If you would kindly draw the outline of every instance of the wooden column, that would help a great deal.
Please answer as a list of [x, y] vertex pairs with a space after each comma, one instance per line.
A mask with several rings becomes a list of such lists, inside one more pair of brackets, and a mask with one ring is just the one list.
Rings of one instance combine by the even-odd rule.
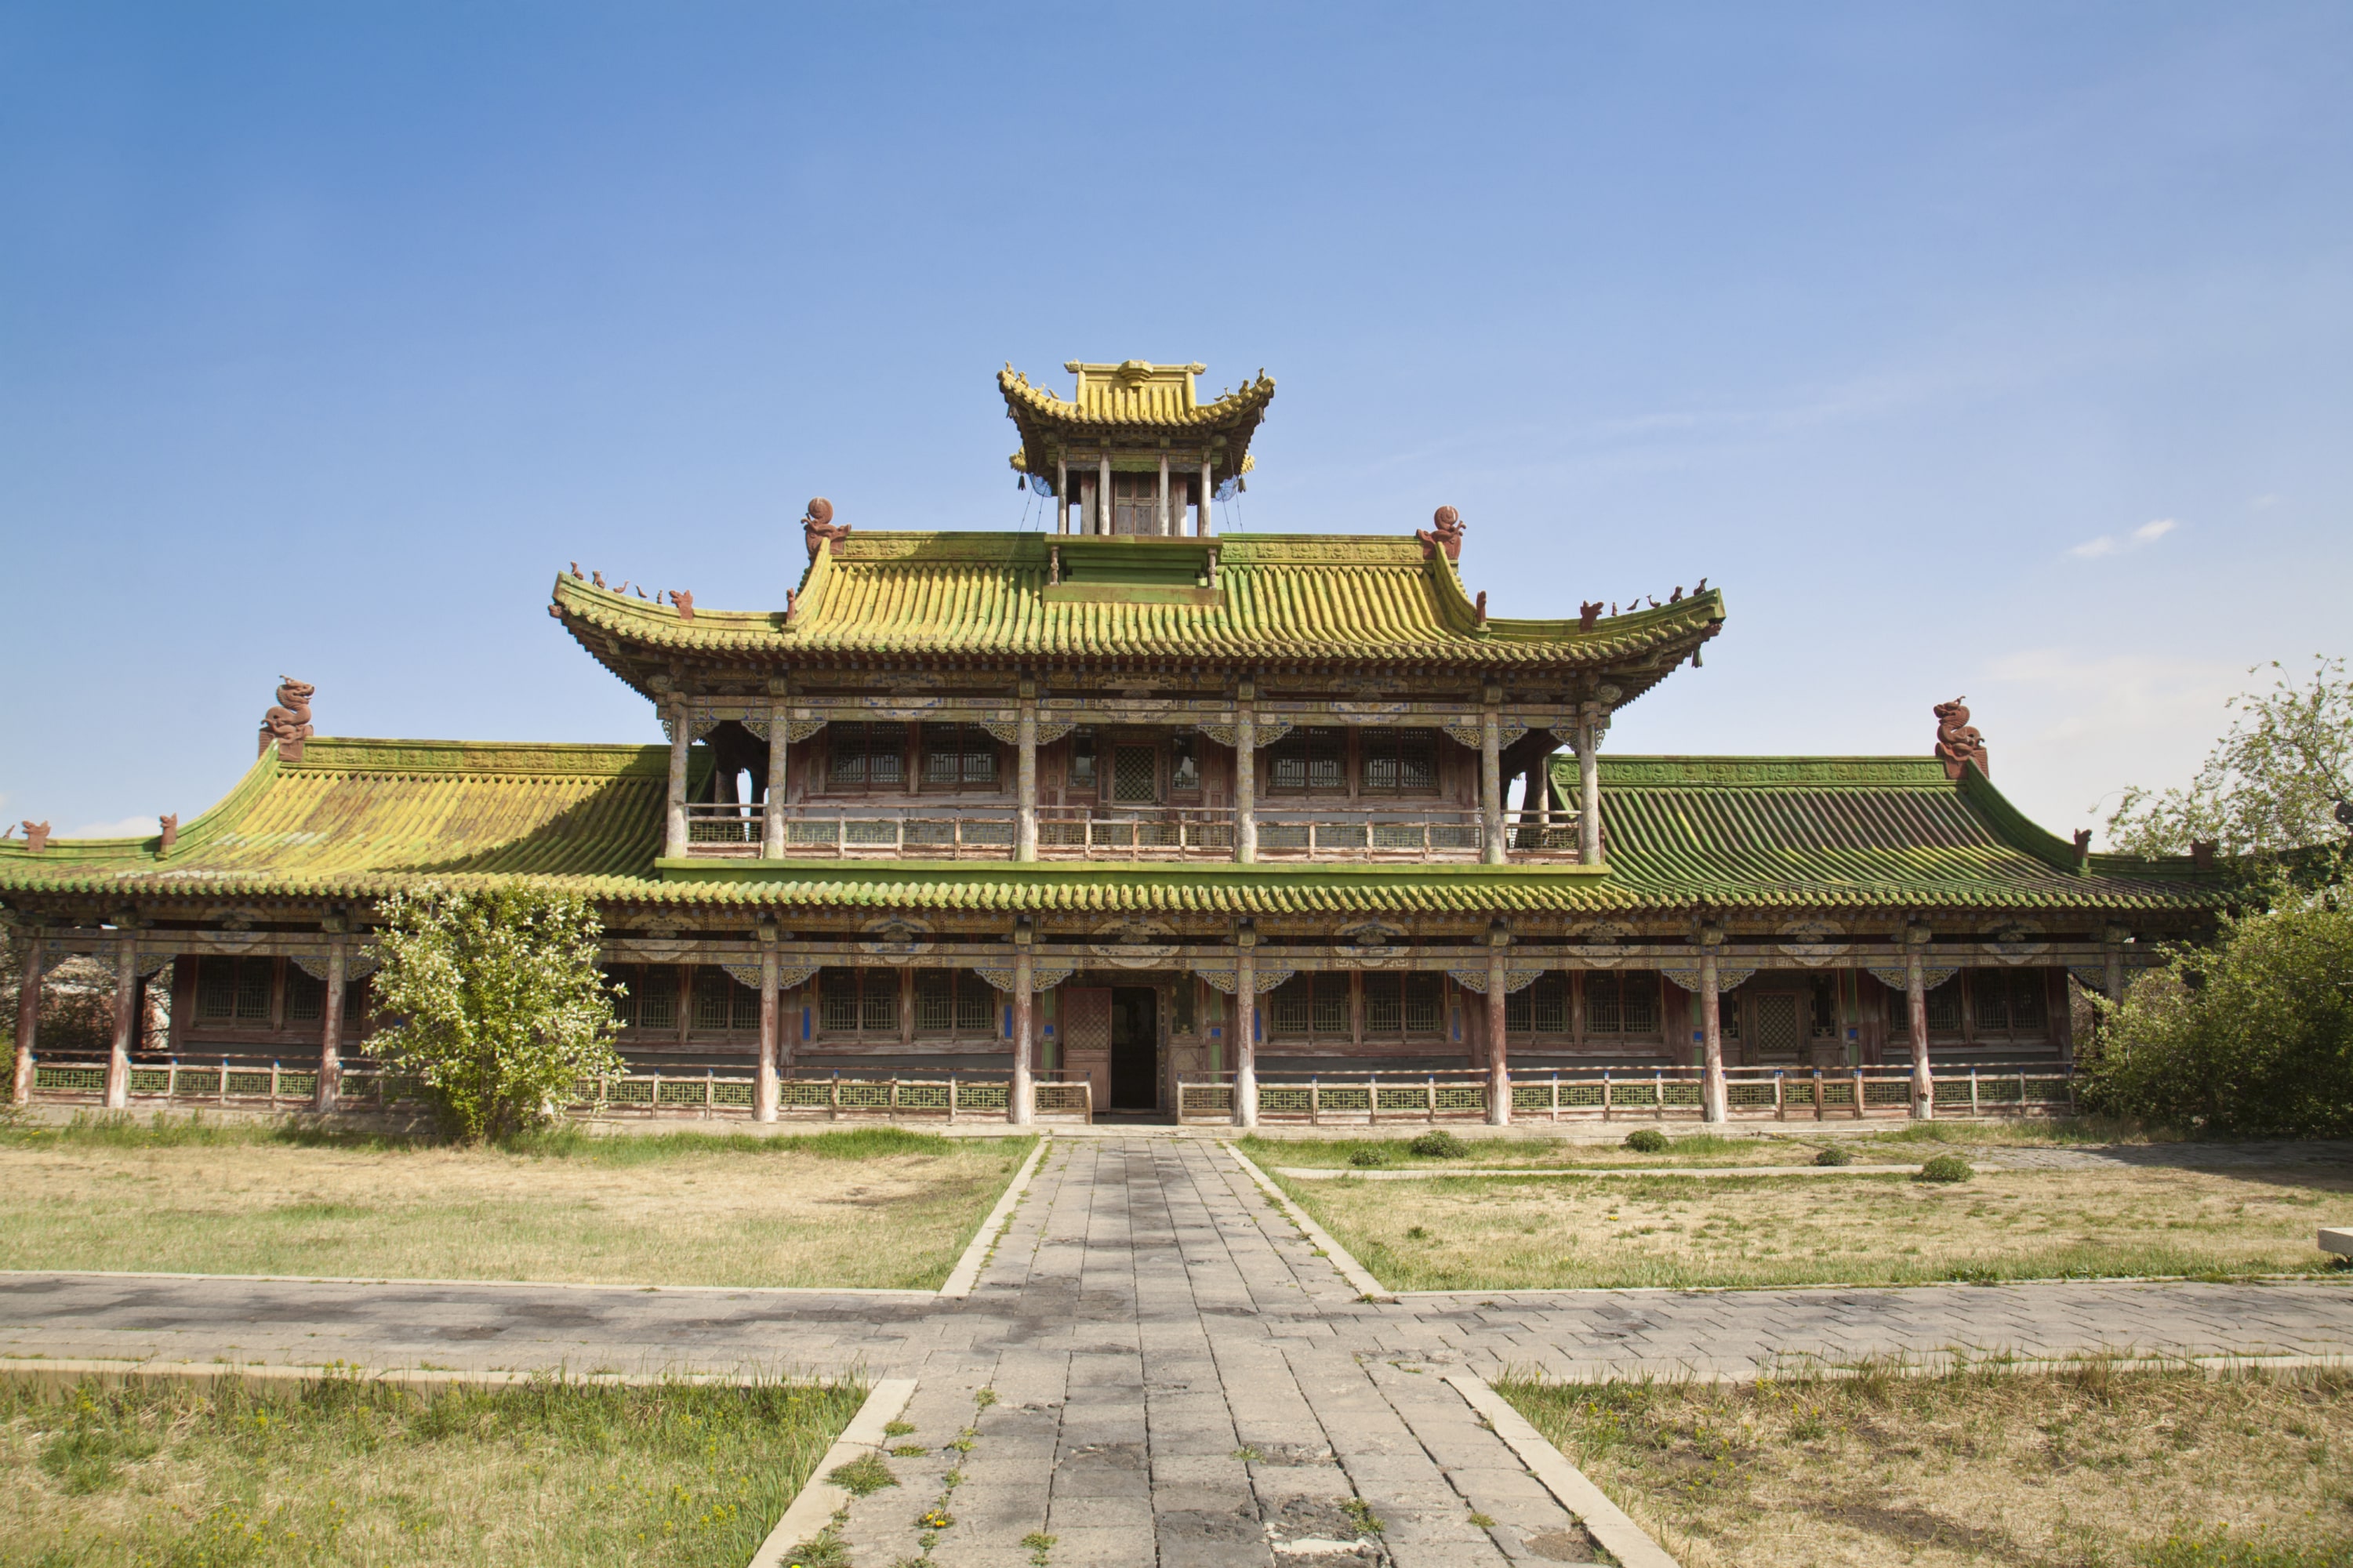
[[1234, 741], [1235, 860], [1240, 864], [1255, 863], [1257, 847], [1255, 813], [1255, 769], [1256, 731], [1254, 710], [1254, 680], [1245, 676], [1239, 681]]
[[1577, 726], [1577, 752], [1579, 770], [1580, 811], [1579, 816], [1579, 862], [1584, 865], [1599, 865], [1601, 861], [1601, 807], [1598, 763], [1599, 728], [1589, 712]]
[[1703, 1115], [1704, 1121], [1720, 1124], [1728, 1119], [1728, 1098], [1723, 1057], [1717, 950], [1712, 943], [1702, 946], [1695, 1003], [1701, 1010], [1704, 1052]]
[[1017, 731], [1017, 787], [1018, 807], [1016, 858], [1019, 862], [1038, 859], [1037, 714], [1037, 689], [1034, 680], [1025, 678], [1019, 681], [1019, 705]]
[[1234, 1021], [1235, 1039], [1235, 1075], [1232, 1107], [1233, 1124], [1246, 1129], [1258, 1125], [1258, 1093], [1255, 1067], [1255, 931], [1245, 930], [1238, 935]]
[[761, 961], [758, 1058], [754, 1089], [754, 1115], [757, 1122], [773, 1123], [777, 1120], [779, 1094], [779, 1054], [781, 1013], [779, 989], [781, 962], [776, 946], [773, 942], [764, 943]]
[[1106, 452], [1099, 459], [1099, 473], [1096, 509], [1096, 532], [1104, 536], [1113, 532], [1113, 490], [1110, 458]]
[[1912, 1114], [1915, 1119], [1929, 1120], [1934, 1118], [1934, 1087], [1925, 998], [1924, 950], [1928, 933], [1925, 928], [1913, 927], [1906, 930], [1905, 972], [1909, 1031], [1913, 1062], [1912, 1089]]
[[1483, 830], [1482, 861], [1489, 864], [1505, 863], [1500, 763], [1500, 688], [1490, 686], [1484, 691], [1481, 721], [1481, 796]]
[[1008, 1109], [1008, 1123], [1028, 1126], [1033, 1121], [1035, 1100], [1031, 1062], [1032, 1058], [1034, 958], [1026, 931], [1017, 931], [1012, 997], [1013, 1021], [1013, 1061]]
[[28, 1103], [32, 1090], [44, 977], [42, 936], [34, 934], [24, 939], [17, 1016], [16, 1023], [16, 1051], [11, 1099], [14, 1104]]
[[129, 1056], [137, 1037], [139, 1020], [137, 962], [138, 949], [136, 938], [125, 932], [114, 951], [115, 982], [112, 1014], [112, 1037], [104, 1083], [104, 1106], [111, 1110], [127, 1108]]
[[675, 859], [687, 856], [689, 838], [686, 803], [689, 750], [691, 743], [691, 708], [681, 699], [671, 703], [671, 732], [668, 781], [664, 856]]
[[2118, 927], [2111, 926], [2105, 932], [2105, 944], [2104, 986], [2105, 995], [2112, 1004], [2121, 1004], [2126, 988], [2123, 948], [2129, 933]]
[[786, 811], [789, 752], [789, 728], [787, 704], [778, 700], [768, 705], [769, 726], [766, 799], [764, 804], [762, 858], [777, 860], [786, 855]]
[[344, 994], [347, 969], [348, 939], [341, 934], [332, 934], [329, 941], [319, 1065], [313, 1108], [321, 1115], [336, 1110], [340, 1094], [341, 1047], [344, 1019]]
[[1503, 1126], [1511, 1123], [1511, 1083], [1508, 1066], [1506, 936], [1499, 931], [1491, 933], [1487, 974], [1488, 1082], [1486, 1121], [1491, 1125]]
[[1159, 458], [1156, 501], [1156, 531], [1160, 536], [1169, 536], [1172, 532], [1170, 515], [1170, 467], [1168, 456], [1164, 450]]
[[1215, 531], [1212, 512], [1213, 494], [1212, 482], [1212, 460], [1205, 457], [1200, 468], [1200, 486], [1198, 498], [1197, 535], [1203, 537], [1213, 536]]
[[1066, 454], [1058, 453], [1056, 469], [1057, 533], [1067, 535], [1070, 531], [1069, 472]]

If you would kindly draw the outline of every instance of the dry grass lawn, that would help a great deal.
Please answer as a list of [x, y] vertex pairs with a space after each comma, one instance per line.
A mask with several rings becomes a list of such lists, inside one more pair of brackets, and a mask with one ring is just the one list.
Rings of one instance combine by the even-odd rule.
[[1981, 1173], [1963, 1184], [1926, 1184], [1892, 1173], [1827, 1176], [1449, 1177], [1423, 1181], [1277, 1180], [1388, 1287], [1414, 1289], [1899, 1284], [1960, 1279], [2328, 1272], [2331, 1261], [2315, 1248], [2315, 1228], [2353, 1212], [2353, 1170], [2339, 1164], [2300, 1164], [2227, 1172], [2116, 1166], [2081, 1170]]
[[1874, 1568], [1880, 1565], [2046, 1564], [2057, 1568], [2320, 1568], [2353, 1560], [2353, 1376], [2249, 1373], [2212, 1379], [2196, 1372], [2123, 1372], [2092, 1362], [2070, 1373], [1768, 1382], [1751, 1386], [1500, 1384], [1501, 1392], [1623, 1507], [1655, 1531], [1688, 1568]]
[[[1392, 1169], [1605, 1169], [1810, 1164], [1820, 1149], [1835, 1144], [1862, 1164], [1913, 1165], [1947, 1148], [2026, 1149], [2163, 1142], [2136, 1125], [2084, 1117], [2067, 1121], [2031, 1120], [1879, 1124], [1867, 1130], [1850, 1121], [1750, 1124], [1726, 1133], [1700, 1131], [1688, 1121], [1561, 1124], [1574, 1137], [1535, 1135], [1463, 1138], [1468, 1152], [1453, 1159], [1415, 1156], [1409, 1148], [1417, 1130], [1408, 1126], [1372, 1134], [1302, 1139], [1255, 1134], [1240, 1140], [1242, 1150], [1262, 1167], [1348, 1167], [1361, 1152], [1377, 1151]], [[1670, 1150], [1654, 1155], [1625, 1149], [1623, 1136], [1641, 1128], [1653, 1128], [1670, 1139]]]
[[119, 1125], [0, 1134], [0, 1268], [695, 1285], [936, 1288], [1028, 1151], [1029, 1139], [955, 1140], [881, 1129], [774, 1139], [681, 1134], [638, 1139], [557, 1136], [524, 1152], [359, 1139], [306, 1141], [248, 1129], [161, 1129]]
[[155, 1383], [113, 1391], [36, 1392], [21, 1381], [0, 1381], [0, 1560], [48, 1568], [209, 1568], [228, 1564], [360, 1565], [629, 1564], [634, 1568], [741, 1568], [855, 1411], [862, 1392], [847, 1386], [596, 1388], [548, 1383], [493, 1390], [444, 1389], [423, 1394], [344, 1379], [252, 1394], [232, 1383], [208, 1386]]

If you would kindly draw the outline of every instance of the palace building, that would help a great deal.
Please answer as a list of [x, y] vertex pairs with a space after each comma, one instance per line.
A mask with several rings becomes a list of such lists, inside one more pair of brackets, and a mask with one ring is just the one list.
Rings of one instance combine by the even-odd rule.
[[[871, 531], [811, 501], [799, 581], [742, 610], [559, 574], [546, 614], [648, 706], [667, 743], [597, 745], [317, 736], [306, 685], [281, 686], [250, 773], [211, 811], [144, 840], [0, 840], [0, 893], [26, 958], [14, 1094], [121, 1105], [258, 1093], [344, 1107], [364, 1080], [373, 901], [396, 889], [522, 879], [585, 895], [601, 913], [638, 1106], [759, 1119], [947, 1104], [1002, 1116], [1132, 1113], [1195, 1121], [1905, 1114], [2052, 1101], [2071, 1063], [2073, 987], [2113, 993], [2159, 942], [2203, 933], [2222, 895], [2211, 855], [2153, 861], [2094, 853], [2031, 823], [1998, 792], [1966, 708], [1940, 703], [1919, 756], [1630, 756], [1606, 748], [1613, 715], [1703, 654], [1726, 624], [1722, 590], [1665, 584], [1639, 606], [1564, 598], [1560, 619], [1491, 617], [1460, 518], [1372, 536], [1218, 532], [1215, 502], [1246, 482], [1275, 384], [1263, 376], [1203, 402], [1193, 365], [1072, 363], [1070, 398], [1003, 373], [1017, 479], [1050, 501], [1050, 531]], [[79, 953], [112, 974], [119, 1026], [107, 1060], [49, 1060], [37, 1037], [41, 974]], [[169, 1030], [143, 1027], [146, 991], [169, 992]]]

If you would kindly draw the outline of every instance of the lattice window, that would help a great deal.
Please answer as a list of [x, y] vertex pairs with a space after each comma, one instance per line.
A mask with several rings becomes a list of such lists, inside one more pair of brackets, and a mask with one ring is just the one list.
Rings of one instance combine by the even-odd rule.
[[644, 1029], [674, 1030], [678, 1021], [679, 980], [677, 969], [669, 965], [645, 965], [638, 969], [638, 1026]]
[[1653, 971], [1632, 971], [1621, 973], [1590, 971], [1583, 977], [1587, 1034], [1654, 1036], [1660, 1028], [1660, 976]]
[[602, 973], [614, 1014], [622, 1028], [637, 1026], [640, 987], [634, 965], [604, 965]]
[[205, 957], [199, 960], [196, 1011], [199, 1021], [268, 1022], [270, 1016], [270, 997], [276, 960], [265, 957]]
[[995, 741], [982, 726], [969, 724], [927, 723], [921, 728], [923, 763], [923, 784], [925, 790], [994, 789], [998, 777], [997, 752]]
[[693, 985], [694, 1006], [692, 1026], [697, 1031], [757, 1030], [759, 1024], [760, 995], [754, 988], [742, 984], [718, 966], [701, 966], [696, 970]]
[[887, 968], [827, 968], [820, 973], [820, 1027], [828, 1035], [868, 1035], [896, 1038], [899, 1031], [899, 973]]
[[1980, 1037], [1993, 1035], [2040, 1037], [2047, 1028], [2047, 980], [2042, 970], [2011, 970], [1982, 968], [1971, 972], [1971, 1001], [1975, 1014], [1974, 1033]]
[[1508, 1033], [1536, 1034], [1563, 1034], [1568, 1030], [1568, 987], [1567, 976], [1557, 972], [1546, 972], [1527, 986], [1506, 996], [1505, 1025]]
[[1799, 1020], [1801, 997], [1787, 993], [1767, 993], [1751, 998], [1750, 1009], [1753, 1024], [1753, 1048], [1763, 1057], [1794, 1058], [1802, 1044]]
[[906, 727], [902, 722], [836, 722], [828, 726], [829, 752], [828, 778], [830, 787], [863, 788], [903, 785]]
[[1119, 745], [1113, 748], [1113, 801], [1116, 804], [1153, 804], [1158, 799], [1156, 752], [1152, 746]]
[[[1927, 1031], [1932, 1035], [1959, 1036], [1963, 1027], [1962, 977], [1957, 974], [1938, 986], [1928, 989], [1925, 996]], [[1910, 1027], [1907, 994], [1902, 986], [1888, 987], [1888, 1025], [1893, 1040], [1908, 1040]]]
[[1335, 728], [1296, 728], [1270, 748], [1270, 788], [1275, 790], [1339, 790], [1345, 788], [1345, 731]]
[[315, 1023], [323, 1021], [326, 987], [322, 981], [313, 978], [298, 965], [288, 963], [285, 977], [285, 1018], [288, 1023]]
[[1283, 1036], [1347, 1036], [1349, 1032], [1349, 976], [1344, 973], [1296, 974], [1271, 994], [1272, 1033]]
[[994, 991], [985, 981], [968, 970], [929, 969], [917, 971], [914, 977], [914, 1019], [917, 1034], [970, 1036], [989, 1034], [994, 1028]]
[[1082, 728], [1074, 731], [1071, 742], [1066, 784], [1070, 792], [1091, 795], [1098, 791], [1096, 737], [1092, 730]]
[[1437, 731], [1432, 730], [1374, 728], [1359, 731], [1362, 791], [1376, 794], [1433, 794], [1437, 788]]

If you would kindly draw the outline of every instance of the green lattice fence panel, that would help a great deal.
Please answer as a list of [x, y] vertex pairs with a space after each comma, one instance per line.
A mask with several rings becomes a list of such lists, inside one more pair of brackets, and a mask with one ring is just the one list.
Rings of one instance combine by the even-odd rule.
[[1966, 1077], [1946, 1077], [1935, 1080], [1933, 1087], [1933, 1100], [1937, 1109], [1968, 1110], [1970, 1103], [1970, 1084]]
[[1003, 1083], [965, 1083], [958, 1089], [957, 1102], [960, 1111], [985, 1112], [988, 1111], [1004, 1112], [1010, 1104], [1009, 1085]]
[[1902, 1078], [1864, 1079], [1865, 1107], [1903, 1107], [1910, 1105], [1911, 1087], [1908, 1079]]
[[1826, 1112], [1832, 1109], [1842, 1109], [1851, 1113], [1855, 1104], [1854, 1081], [1850, 1078], [1826, 1078], [1821, 1082], [1822, 1104]]
[[1603, 1087], [1600, 1083], [1586, 1080], [1562, 1081], [1558, 1086], [1559, 1104], [1564, 1111], [1574, 1110], [1599, 1110], [1603, 1103]]
[[105, 1069], [101, 1068], [45, 1065], [36, 1062], [34, 1074], [36, 1090], [62, 1093], [102, 1093], [105, 1086]]
[[132, 1095], [149, 1096], [153, 1095], [169, 1096], [174, 1074], [168, 1068], [142, 1068], [134, 1067], [129, 1071], [128, 1090]]
[[892, 1086], [888, 1083], [867, 1080], [840, 1080], [839, 1103], [844, 1110], [887, 1112], [890, 1109]]
[[1381, 1085], [1377, 1090], [1379, 1110], [1384, 1113], [1427, 1114], [1430, 1093], [1425, 1085]]
[[701, 1107], [706, 1100], [706, 1084], [703, 1080], [684, 1079], [681, 1080], [665, 1080], [659, 1083], [656, 1103], [660, 1106], [689, 1106]]
[[1667, 1109], [1698, 1109], [1703, 1103], [1703, 1085], [1696, 1079], [1655, 1080], [1659, 1104]]
[[605, 1100], [608, 1106], [623, 1108], [649, 1108], [653, 1103], [654, 1083], [648, 1079], [623, 1079], [610, 1081], [606, 1085]]
[[900, 1085], [899, 1108], [902, 1112], [944, 1114], [950, 1109], [949, 1085], [944, 1082], [911, 1082]]
[[1369, 1085], [1324, 1085], [1320, 1090], [1320, 1112], [1324, 1115], [1359, 1116], [1370, 1113], [1373, 1090]]
[[1774, 1084], [1769, 1080], [1734, 1079], [1726, 1082], [1727, 1109], [1733, 1111], [1773, 1111], [1776, 1103]]
[[1530, 1083], [1515, 1082], [1511, 1086], [1512, 1103], [1514, 1112], [1550, 1112], [1554, 1102], [1552, 1087], [1549, 1082]]
[[729, 1079], [716, 1081], [712, 1087], [712, 1103], [719, 1107], [749, 1110], [754, 1107], [755, 1085], [749, 1079]]
[[826, 1109], [829, 1103], [829, 1088], [827, 1080], [788, 1079], [780, 1084], [779, 1098], [780, 1107], [786, 1110]]
[[297, 1098], [307, 1100], [315, 1098], [317, 1088], [317, 1073], [315, 1069], [302, 1072], [282, 1072], [279, 1079], [278, 1091], [280, 1098]]
[[1230, 1119], [1233, 1109], [1233, 1092], [1230, 1087], [1216, 1085], [1186, 1085], [1180, 1090], [1183, 1114], [1187, 1117], [1218, 1117]]
[[1306, 1116], [1310, 1109], [1309, 1090], [1303, 1086], [1261, 1085], [1259, 1091], [1259, 1108], [1261, 1116]]
[[1041, 1114], [1085, 1114], [1089, 1109], [1087, 1086], [1081, 1084], [1041, 1084], [1034, 1086], [1036, 1111]]
[[271, 1076], [268, 1071], [231, 1070], [226, 1076], [226, 1093], [232, 1097], [268, 1097], [271, 1091]]
[[1614, 1110], [1655, 1111], [1662, 1103], [1662, 1085], [1658, 1079], [1641, 1079], [1612, 1081], [1609, 1087], [1611, 1102]]
[[1440, 1115], [1472, 1113], [1483, 1115], [1487, 1108], [1486, 1090], [1484, 1084], [1469, 1084], [1449, 1085], [1441, 1084], [1437, 1088], [1438, 1110]]

